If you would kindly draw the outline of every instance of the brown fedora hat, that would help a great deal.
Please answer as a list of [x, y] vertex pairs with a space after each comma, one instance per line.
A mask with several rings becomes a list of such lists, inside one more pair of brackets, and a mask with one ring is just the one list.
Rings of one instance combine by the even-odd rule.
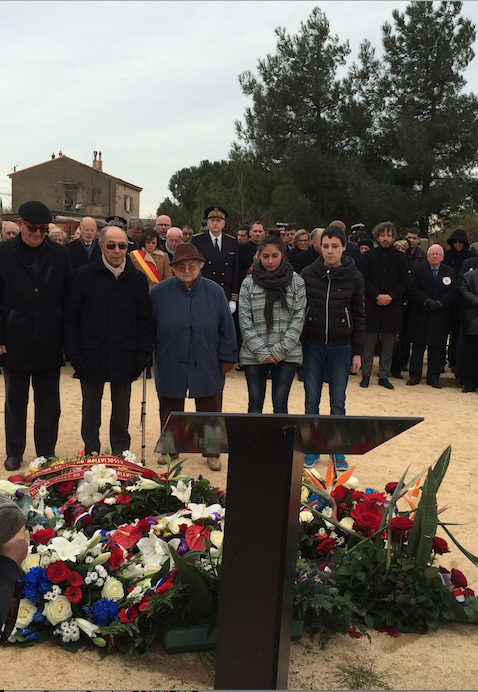
[[205, 259], [200, 255], [198, 250], [196, 246], [191, 243], [183, 243], [175, 250], [172, 261], [169, 263], [172, 265], [184, 261], [196, 260], [200, 262], [205, 262]]

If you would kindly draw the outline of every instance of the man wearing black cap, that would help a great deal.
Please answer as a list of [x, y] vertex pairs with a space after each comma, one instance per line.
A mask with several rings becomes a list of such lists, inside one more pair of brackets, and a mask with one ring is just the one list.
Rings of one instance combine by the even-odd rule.
[[20, 469], [26, 442], [26, 419], [30, 380], [33, 386], [35, 411], [34, 424], [34, 437], [37, 456], [52, 457], [55, 453], [60, 412], [59, 393], [60, 366], [63, 356], [63, 316], [72, 272], [70, 255], [65, 246], [51, 242], [48, 236], [48, 225], [52, 220], [52, 212], [42, 203], [35, 200], [20, 205], [18, 224], [21, 232], [10, 241], [0, 244], [0, 352], [4, 367], [5, 389], [5, 426], [7, 458], [4, 467], [9, 471]]
[[220, 285], [224, 290], [229, 303], [231, 313], [235, 312], [237, 306], [239, 285], [238, 262], [238, 244], [235, 237], [223, 233], [228, 212], [218, 206], [206, 208], [204, 216], [208, 224], [208, 229], [193, 236], [192, 242], [197, 248], [206, 261], [201, 272], [202, 276], [211, 280]]

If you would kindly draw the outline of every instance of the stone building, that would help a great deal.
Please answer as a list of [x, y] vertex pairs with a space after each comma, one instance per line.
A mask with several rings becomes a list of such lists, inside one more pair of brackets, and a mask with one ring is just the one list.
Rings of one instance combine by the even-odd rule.
[[65, 156], [60, 152], [58, 156], [52, 155], [51, 160], [8, 174], [12, 181], [12, 213], [16, 214], [20, 205], [26, 201], [34, 199], [41, 201], [50, 209], [55, 217], [61, 214], [74, 218], [89, 216], [100, 218], [117, 215], [128, 220], [131, 216], [139, 216], [141, 188], [106, 173], [102, 169], [101, 152], [94, 152], [94, 159], [91, 167]]

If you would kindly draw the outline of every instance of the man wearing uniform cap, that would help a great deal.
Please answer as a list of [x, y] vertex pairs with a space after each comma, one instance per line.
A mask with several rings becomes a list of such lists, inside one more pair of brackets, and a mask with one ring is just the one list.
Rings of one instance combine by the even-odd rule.
[[52, 457], [55, 453], [60, 412], [59, 389], [60, 366], [63, 358], [63, 319], [65, 303], [68, 295], [72, 270], [70, 254], [66, 247], [51, 241], [48, 236], [48, 225], [52, 220], [52, 214], [44, 204], [38, 201], [29, 201], [18, 207], [20, 233], [9, 242], [0, 244], [0, 351], [5, 381], [5, 428], [7, 457], [4, 467], [10, 471], [20, 469], [26, 442], [26, 420], [30, 381], [34, 392], [34, 437], [37, 456]]
[[205, 262], [202, 272], [202, 276], [211, 280], [218, 284], [223, 288], [226, 295], [231, 313], [235, 312], [237, 307], [239, 284], [238, 261], [238, 244], [236, 238], [223, 232], [227, 216], [227, 212], [220, 207], [214, 206], [206, 209], [204, 215], [209, 227], [202, 232], [194, 235], [191, 242], [197, 247]]

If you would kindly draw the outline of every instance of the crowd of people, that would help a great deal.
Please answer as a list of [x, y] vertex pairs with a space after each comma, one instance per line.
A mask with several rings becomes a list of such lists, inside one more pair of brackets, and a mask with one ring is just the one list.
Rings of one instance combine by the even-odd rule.
[[[448, 363], [465, 393], [478, 388], [478, 259], [463, 230], [458, 228], [448, 239], [448, 250], [437, 244], [422, 250], [419, 230], [413, 227], [400, 239], [392, 222], [378, 223], [370, 238], [362, 224], [353, 225], [349, 239], [345, 224], [339, 220], [309, 232], [292, 224], [266, 231], [261, 221], [239, 227], [236, 235], [226, 233], [227, 211], [217, 205], [205, 209], [202, 231], [173, 226], [169, 215], [158, 215], [155, 226], [145, 227], [139, 218], [110, 217], [100, 224], [93, 218], [84, 216], [72, 241], [54, 224], [51, 212], [42, 202], [32, 201], [20, 205], [18, 222], [3, 222], [0, 249], [0, 360], [5, 380], [5, 406], [6, 470], [20, 469], [26, 442], [26, 419], [30, 381], [34, 392], [34, 437], [37, 456], [52, 457], [55, 453], [60, 413], [59, 372], [66, 357], [80, 382], [82, 395], [81, 433], [87, 455], [100, 452], [101, 404], [105, 383], [109, 383], [112, 406], [109, 430], [111, 452], [117, 455], [130, 447], [129, 424], [131, 385], [143, 372], [154, 373], [162, 429], [172, 411], [183, 411], [186, 396], [195, 399], [196, 411], [221, 412], [225, 376], [236, 364], [248, 383], [248, 413], [262, 414], [268, 378], [271, 382], [274, 413], [286, 414], [291, 386], [296, 374], [305, 384], [305, 414], [318, 415], [324, 381], [329, 384], [330, 414], [344, 416], [348, 376], [361, 374], [360, 387], [370, 387], [374, 358], [378, 354], [378, 385], [393, 391], [392, 377], [402, 379], [408, 371], [407, 386], [421, 383], [425, 353], [428, 349], [426, 384], [441, 390], [440, 375]], [[204, 454], [210, 470], [221, 469], [220, 455]], [[338, 470], [347, 469], [347, 462], [341, 454], [332, 457]], [[303, 463], [313, 465], [317, 458], [308, 454]], [[158, 464], [166, 464], [166, 456], [160, 453]]]

